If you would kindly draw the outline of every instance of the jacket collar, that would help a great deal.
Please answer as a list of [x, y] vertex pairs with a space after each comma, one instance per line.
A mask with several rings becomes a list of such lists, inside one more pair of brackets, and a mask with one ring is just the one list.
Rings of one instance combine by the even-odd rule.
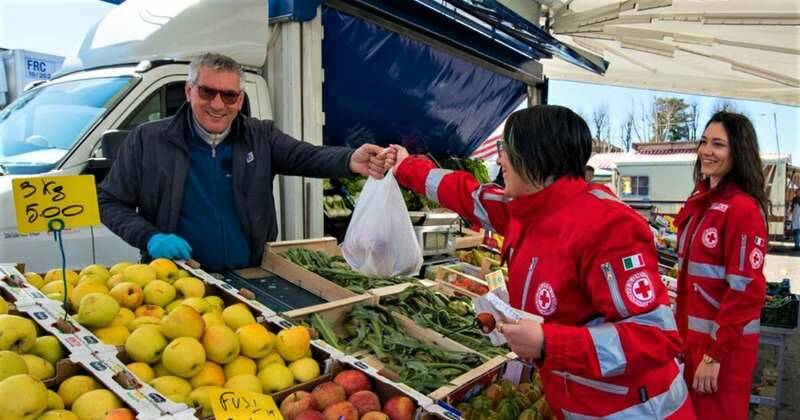
[[[191, 108], [189, 103], [185, 102], [172, 118], [165, 131], [167, 136], [167, 140], [186, 151], [188, 151], [188, 135], [191, 131], [189, 124], [192, 114]], [[240, 112], [233, 121], [230, 131], [225, 141], [237, 142], [241, 137], [240, 135], [243, 130], [244, 117]]]
[[704, 211], [714, 202], [718, 200], [728, 200], [735, 194], [741, 190], [736, 183], [728, 181], [724, 181], [715, 188], [710, 188], [710, 179], [705, 179], [696, 184], [696, 188], [692, 194], [687, 200], [683, 209], [674, 222], [676, 226], [680, 226], [687, 220], [690, 215], [700, 213]]
[[589, 186], [583, 179], [565, 176], [560, 178], [542, 190], [536, 193], [516, 198], [511, 201], [509, 205], [509, 212], [515, 218], [525, 220], [526, 224], [538, 225], [547, 217], [570, 203], [572, 199], [582, 192], [587, 191]]

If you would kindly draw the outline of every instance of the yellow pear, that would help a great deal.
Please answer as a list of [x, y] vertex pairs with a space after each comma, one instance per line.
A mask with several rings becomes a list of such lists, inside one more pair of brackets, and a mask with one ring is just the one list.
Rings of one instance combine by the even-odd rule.
[[78, 314], [78, 321], [85, 326], [92, 328], [98, 328], [108, 326], [115, 318], [119, 311], [120, 307], [117, 301], [109, 295], [102, 293], [89, 293], [82, 298], [79, 305]]
[[138, 284], [130, 282], [121, 282], [111, 288], [109, 293], [121, 306], [132, 310], [141, 306], [144, 300], [144, 293], [142, 288]]
[[145, 383], [148, 383], [156, 377], [154, 371], [149, 364], [142, 362], [134, 362], [127, 365], [127, 368], [140, 380]]
[[205, 364], [206, 360], [205, 350], [202, 345], [197, 339], [190, 337], [178, 337], [168, 344], [163, 352], [162, 361], [169, 371], [175, 375], [185, 378], [189, 378], [200, 372]]
[[150, 316], [160, 319], [167, 313], [161, 306], [147, 304], [140, 306], [134, 310], [134, 314], [138, 317]]
[[114, 319], [109, 326], [115, 326], [119, 325], [127, 327], [136, 317], [132, 310], [124, 307], [121, 307], [117, 315]]
[[151, 267], [145, 264], [134, 264], [125, 268], [122, 273], [123, 273], [124, 281], [136, 283], [143, 288], [149, 283], [157, 278], [155, 270]]
[[278, 363], [284, 365], [286, 364], [282, 357], [278, 354], [276, 350], [272, 350], [272, 351], [262, 358], [257, 361], [257, 367], [259, 371], [261, 370], [269, 364]]
[[110, 391], [106, 389], [98, 389], [89, 391], [79, 397], [73, 404], [71, 410], [82, 420], [103, 420], [107, 413], [114, 409], [123, 407], [122, 403], [118, 397]]
[[187, 380], [180, 377], [170, 375], [168, 376], [157, 377], [150, 382], [151, 386], [164, 395], [171, 395], [175, 394], [182, 395], [187, 395], [191, 392], [192, 388], [191, 384]]
[[307, 328], [303, 326], [295, 326], [281, 331], [277, 334], [276, 346], [277, 350], [284, 360], [291, 362], [299, 359], [305, 356], [308, 352], [310, 348], [310, 334]]
[[48, 401], [47, 394], [47, 390], [43, 383], [32, 375], [24, 374], [19, 374], [7, 378], [0, 383], [0, 401], [0, 420], [33, 420], [46, 410]]
[[185, 298], [182, 302], [183, 305], [191, 306], [193, 308], [201, 315], [212, 311], [213, 307], [203, 298], [195, 297], [188, 297], [190, 298]]
[[48, 335], [39, 337], [36, 340], [33, 347], [29, 351], [29, 353], [43, 358], [54, 365], [64, 357], [64, 350], [57, 338], [53, 336]]
[[144, 303], [165, 307], [176, 298], [176, 289], [168, 282], [161, 280], [153, 280], [143, 287], [144, 297]]
[[123, 261], [116, 264], [112, 266], [109, 270], [109, 272], [112, 276], [118, 274], [122, 274], [125, 269], [133, 264], [130, 262]]
[[201, 386], [210, 385], [222, 386], [225, 384], [226, 380], [223, 369], [220, 365], [211, 361], [206, 361], [206, 362], [202, 369], [195, 375], [190, 378], [190, 383], [194, 389]]
[[73, 308], [78, 312], [81, 299], [85, 296], [91, 293], [97, 293], [108, 294], [109, 292], [105, 284], [93, 282], [85, 282], [77, 285], [69, 296], [69, 300]]
[[238, 357], [240, 353], [240, 342], [238, 337], [231, 329], [224, 325], [214, 325], [206, 329], [205, 333], [202, 337], [202, 343], [206, 351], [207, 358], [219, 364], [226, 364], [232, 361]]
[[294, 378], [290, 369], [284, 365], [278, 364], [270, 364], [258, 373], [258, 377], [265, 392], [277, 392], [290, 388], [294, 383]]
[[242, 374], [250, 374], [255, 375], [257, 372], [257, 365], [255, 361], [245, 356], [240, 355], [232, 361], [228, 363], [223, 366], [224, 372], [226, 377], [229, 378]]
[[224, 386], [225, 388], [243, 391], [248, 391], [258, 393], [263, 393], [263, 387], [257, 376], [252, 374], [240, 374], [228, 379]]
[[54, 410], [48, 410], [35, 419], [37, 420], [81, 420], [75, 414], [68, 410], [62, 409], [58, 409]]
[[0, 314], [0, 350], [10, 350], [19, 353], [24, 353], [30, 350], [34, 346], [37, 336], [35, 323], [29, 319], [20, 316], [8, 314]]
[[60, 397], [57, 393], [53, 391], [48, 389], [47, 392], [47, 406], [46, 410], [64, 409], [64, 403]]
[[38, 274], [34, 272], [25, 272], [24, 276], [28, 282], [29, 283], [35, 287], [35, 288], [40, 289], [44, 286], [45, 283], [43, 277]]
[[120, 284], [125, 282], [125, 279], [122, 273], [117, 273], [119, 274], [114, 274], [107, 280], [106, 285], [109, 289], [110, 290], [114, 288], [116, 286]]
[[203, 335], [205, 324], [200, 314], [191, 307], [182, 305], [162, 318], [160, 327], [163, 334], [167, 337], [172, 339], [180, 337], [190, 337], [196, 339], [200, 339]]
[[186, 278], [181, 278], [175, 281], [174, 286], [180, 293], [183, 298], [196, 297], [202, 298], [205, 294], [205, 284], [200, 280], [196, 278], [192, 277], [184, 277]]
[[245, 325], [254, 323], [256, 322], [255, 318], [247, 306], [243, 303], [237, 303], [224, 309], [222, 313], [222, 317], [225, 322], [231, 329], [235, 331], [239, 328]]
[[168, 259], [163, 258], [159, 258], [150, 262], [149, 266], [150, 265], [155, 271], [158, 279], [172, 283], [178, 278], [179, 270], [175, 263]]
[[[55, 268], [50, 270], [45, 274], [44, 279], [44, 283], [47, 284], [56, 281], [63, 281], [63, 272], [61, 268]], [[70, 270], [66, 270], [66, 276], [68, 284], [72, 286], [76, 286], [79, 278], [78, 273]]]
[[48, 361], [38, 356], [30, 354], [21, 355], [27, 366], [29, 374], [43, 381], [55, 376], [55, 367]]
[[239, 340], [241, 354], [256, 359], [264, 357], [271, 352], [275, 345], [275, 335], [260, 324], [254, 323], [243, 326], [236, 330], [236, 334]]
[[210, 312], [202, 315], [206, 328], [207, 330], [210, 326], [219, 325], [227, 327], [222, 317], [221, 313], [215, 312]]
[[209, 417], [213, 415], [210, 396], [209, 394], [212, 389], [221, 389], [220, 387], [212, 386], [202, 386], [190, 392], [188, 399], [188, 403], [193, 407], [202, 409], [202, 414], [203, 418]]
[[114, 346], [124, 346], [130, 333], [126, 326], [120, 325], [115, 326], [109, 326], [93, 330], [93, 332], [103, 343]]
[[0, 351], [0, 382], [2, 382], [5, 378], [16, 375], [29, 373], [26, 363], [22, 356], [15, 352], [7, 350]]
[[101, 385], [93, 378], [86, 375], [76, 375], [68, 378], [61, 383], [58, 388], [58, 393], [66, 408], [71, 408], [75, 400], [82, 395], [89, 391], [99, 389]]
[[130, 334], [125, 344], [125, 348], [128, 355], [132, 360], [147, 363], [156, 363], [161, 359], [162, 354], [168, 343], [165, 337], [163, 336], [158, 327], [146, 325], [138, 328]]

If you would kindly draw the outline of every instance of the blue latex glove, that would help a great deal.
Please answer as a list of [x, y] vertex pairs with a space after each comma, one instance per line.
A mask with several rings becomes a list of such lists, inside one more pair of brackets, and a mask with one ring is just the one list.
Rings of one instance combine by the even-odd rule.
[[182, 238], [173, 234], [158, 233], [152, 236], [147, 244], [148, 252], [152, 258], [184, 259], [189, 259], [192, 251], [191, 246]]

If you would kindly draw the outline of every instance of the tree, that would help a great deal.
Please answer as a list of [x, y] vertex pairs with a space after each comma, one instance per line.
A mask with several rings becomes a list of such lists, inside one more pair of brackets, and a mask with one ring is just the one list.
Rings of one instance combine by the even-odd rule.
[[608, 104], [604, 104], [594, 109], [592, 116], [592, 120], [594, 128], [594, 136], [597, 140], [601, 140], [604, 136], [604, 131], [609, 124]]
[[629, 112], [623, 122], [620, 126], [620, 144], [623, 149], [627, 152], [631, 150], [632, 144], [632, 132], [634, 124], [634, 117], [633, 112]]
[[712, 116], [718, 112], [724, 111], [741, 114], [749, 118], [749, 113], [740, 107], [733, 101], [727, 98], [717, 98], [717, 100], [712, 104], [711, 109], [711, 114]]
[[699, 109], [697, 101], [693, 100], [689, 105], [688, 112], [689, 119], [687, 123], [688, 123], [688, 130], [689, 140], [694, 141], [698, 139]]
[[683, 99], [671, 97], [663, 97], [661, 98], [656, 98], [653, 105], [653, 116], [652, 120], [654, 137], [653, 135], [653, 141], [659, 142], [670, 141], [678, 141], [688, 138], [688, 124], [689, 116], [687, 110], [689, 105], [685, 103]]

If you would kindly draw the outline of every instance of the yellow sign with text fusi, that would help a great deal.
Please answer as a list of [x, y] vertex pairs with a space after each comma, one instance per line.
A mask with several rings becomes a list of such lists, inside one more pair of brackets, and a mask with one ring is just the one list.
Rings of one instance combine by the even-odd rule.
[[21, 178], [12, 180], [12, 185], [17, 224], [17, 231], [21, 234], [39, 232], [45, 232], [50, 230], [49, 222], [54, 219], [59, 219], [64, 222], [63, 228], [77, 228], [100, 224], [99, 210], [94, 175], [77, 175], [75, 176], [56, 176]]
[[229, 420], [283, 420], [281, 413], [272, 397], [259, 393], [229, 389], [219, 388], [213, 388], [209, 390], [209, 397], [213, 414], [216, 419]]

